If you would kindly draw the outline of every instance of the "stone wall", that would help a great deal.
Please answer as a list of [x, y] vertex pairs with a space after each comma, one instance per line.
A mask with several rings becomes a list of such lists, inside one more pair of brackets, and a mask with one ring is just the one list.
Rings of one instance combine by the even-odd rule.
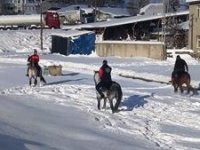
[[103, 57], [111, 56], [130, 57], [145, 57], [154, 59], [165, 60], [167, 55], [166, 54], [166, 50], [164, 44], [161, 42], [135, 41], [103, 41], [99, 42], [96, 42], [96, 52], [98, 56]]

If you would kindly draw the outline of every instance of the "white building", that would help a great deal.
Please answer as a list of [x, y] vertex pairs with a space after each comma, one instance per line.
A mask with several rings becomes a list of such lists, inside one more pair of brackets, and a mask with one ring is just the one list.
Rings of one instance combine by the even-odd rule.
[[23, 11], [23, 0], [4, 0], [3, 5], [3, 11], [2, 9], [3, 13], [4, 14], [16, 14], [24, 12]]
[[24, 6], [23, 11], [24, 9], [24, 14], [36, 14], [40, 12], [38, 12], [39, 8], [39, 2], [35, 0], [24, 0], [23, 8]]

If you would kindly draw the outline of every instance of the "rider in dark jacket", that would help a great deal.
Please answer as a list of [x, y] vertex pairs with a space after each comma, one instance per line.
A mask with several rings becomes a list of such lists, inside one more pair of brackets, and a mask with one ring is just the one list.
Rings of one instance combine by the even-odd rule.
[[180, 57], [180, 55], [177, 55], [175, 63], [174, 68], [172, 75], [173, 78], [177, 75], [182, 72], [186, 72], [184, 71], [188, 72], [188, 66], [185, 60]]
[[108, 89], [110, 86], [112, 82], [111, 75], [112, 68], [107, 64], [107, 60], [103, 60], [103, 63], [101, 67], [100, 68], [98, 74], [99, 72], [100, 82], [96, 85], [96, 89], [99, 93], [101, 97], [102, 98], [104, 98], [105, 97], [102, 91], [103, 87], [104, 88]]

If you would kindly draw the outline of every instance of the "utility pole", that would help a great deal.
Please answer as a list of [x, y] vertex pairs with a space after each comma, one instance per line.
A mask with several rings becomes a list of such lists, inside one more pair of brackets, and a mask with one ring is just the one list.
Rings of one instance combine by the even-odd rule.
[[163, 40], [165, 47], [166, 45], [166, 23], [167, 25], [166, 13], [168, 12], [169, 2], [168, 0], [166, 1], [167, 0], [163, 0], [163, 11], [162, 26], [162, 42]]
[[22, 0], [22, 14], [25, 14], [25, 0]]
[[193, 49], [193, 26], [194, 14], [191, 14], [190, 24], [191, 30], [190, 29], [191, 33], [191, 41], [190, 39], [191, 47], [189, 48]]
[[43, 13], [42, 4], [42, 0], [40, 0], [40, 39], [41, 43], [40, 47], [41, 45], [41, 49], [43, 52]]
[[165, 15], [166, 9], [165, 0], [163, 0], [163, 11], [162, 24], [162, 36], [161, 41], [164, 42], [165, 45], [165, 29], [166, 19]]
[[95, 4], [94, 16], [95, 14], [95, 23], [97, 19], [97, 18], [96, 14], [97, 16], [97, 9], [96, 11], [97, 7], [97, 3], [96, 0], [95, 0], [94, 4], [95, 2], [94, 6]]

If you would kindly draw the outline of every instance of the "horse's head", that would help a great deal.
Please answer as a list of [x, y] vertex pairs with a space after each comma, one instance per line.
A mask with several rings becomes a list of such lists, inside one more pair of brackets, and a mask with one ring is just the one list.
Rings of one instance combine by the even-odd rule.
[[28, 64], [29, 67], [35, 67], [35, 63], [32, 61], [31, 60]]
[[94, 71], [94, 80], [96, 86], [100, 81], [100, 79], [98, 71]]

